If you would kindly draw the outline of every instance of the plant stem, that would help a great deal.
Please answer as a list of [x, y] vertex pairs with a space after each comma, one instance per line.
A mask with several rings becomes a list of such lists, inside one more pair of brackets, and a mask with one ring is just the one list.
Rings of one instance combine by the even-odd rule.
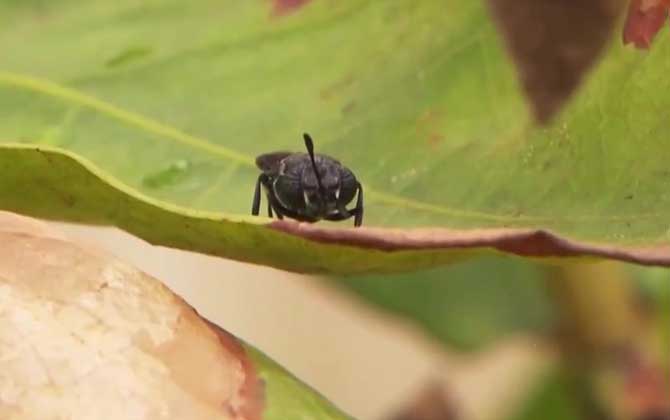
[[599, 370], [604, 367], [618, 366], [620, 357], [636, 351], [636, 343], [641, 330], [640, 326], [641, 320], [637, 314], [632, 280], [621, 263], [606, 262], [602, 263], [579, 263], [548, 269], [549, 288], [553, 293], [560, 318], [558, 342], [563, 358], [563, 364], [570, 374], [574, 395], [581, 404], [585, 418], [598, 419], [610, 418], [617, 410], [599, 398], [595, 379]]
[[589, 364], [602, 360], [603, 356], [610, 355], [613, 350], [624, 349], [632, 345], [638, 336], [640, 320], [636, 312], [632, 282], [621, 264], [610, 262], [602, 263], [583, 263], [567, 265], [549, 270], [549, 287], [553, 292], [561, 320], [561, 347], [570, 354], [579, 357]]

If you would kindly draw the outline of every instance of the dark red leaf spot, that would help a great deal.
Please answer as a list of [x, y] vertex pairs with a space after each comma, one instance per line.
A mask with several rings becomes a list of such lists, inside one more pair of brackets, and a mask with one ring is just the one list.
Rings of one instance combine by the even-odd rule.
[[295, 12], [312, 0], [273, 0], [273, 15], [278, 16], [284, 15]]
[[632, 0], [630, 4], [623, 33], [623, 40], [624, 44], [633, 43], [637, 49], [648, 49], [655, 36], [661, 28], [668, 16], [668, 10], [670, 7], [670, 0]]
[[351, 101], [342, 107], [341, 112], [343, 114], [347, 114], [354, 110], [355, 106], [356, 108], [356, 103], [355, 101]]
[[323, 100], [329, 100], [339, 94], [342, 94], [345, 89], [353, 84], [355, 80], [354, 76], [351, 74], [349, 74], [322, 89], [320, 92], [320, 98]]
[[419, 116], [416, 122], [417, 135], [427, 140], [428, 145], [433, 149], [437, 149], [441, 143], [445, 140], [444, 136], [440, 133], [441, 125], [443, 123], [444, 111], [437, 109], [428, 109]]
[[444, 139], [443, 135], [439, 133], [433, 133], [428, 137], [428, 141], [429, 145], [434, 149], [437, 149]]

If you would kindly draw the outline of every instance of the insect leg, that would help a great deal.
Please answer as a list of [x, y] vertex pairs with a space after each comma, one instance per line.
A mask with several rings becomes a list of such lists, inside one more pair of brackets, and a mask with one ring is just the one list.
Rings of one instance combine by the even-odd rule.
[[267, 198], [268, 202], [268, 212], [271, 218], [273, 210], [274, 210], [275, 215], [276, 213], [278, 219], [283, 219], [284, 213], [281, 209], [281, 206], [271, 190], [268, 190]]
[[258, 178], [255, 189], [252, 205], [252, 209], [251, 214], [255, 216], [259, 216], [261, 197], [261, 183], [263, 178], [264, 180], [264, 174], [261, 174]]
[[307, 216], [285, 207], [273, 196], [268, 196], [272, 202], [272, 206], [279, 219], [283, 219], [285, 217], [291, 218], [299, 221], [308, 222], [312, 223], [318, 221], [319, 219]]
[[350, 218], [356, 214], [356, 209], [347, 210], [343, 203], [338, 203], [338, 212], [336, 213], [327, 215], [324, 219], [331, 221], [341, 221], [346, 220]]
[[345, 220], [349, 218], [355, 213], [355, 209], [352, 211], [347, 210], [345, 206], [342, 204], [338, 203], [338, 208], [339, 216], [341, 216], [341, 220]]
[[284, 217], [284, 215], [281, 210], [275, 207], [274, 210], [276, 214], [278, 219], [282, 220]]
[[355, 216], [354, 227], [358, 227], [362, 225], [364, 209], [363, 204], [363, 190], [362, 185], [358, 182], [358, 192], [356, 206], [354, 210], [355, 212]]
[[363, 217], [363, 194], [362, 187], [359, 182], [357, 186], [358, 195], [356, 205], [353, 209], [349, 210], [344, 207], [344, 205], [338, 205], [338, 212], [334, 214], [331, 214], [325, 217], [326, 220], [333, 221], [340, 221], [348, 219], [353, 216], [355, 216], [354, 223], [355, 227], [361, 226]]

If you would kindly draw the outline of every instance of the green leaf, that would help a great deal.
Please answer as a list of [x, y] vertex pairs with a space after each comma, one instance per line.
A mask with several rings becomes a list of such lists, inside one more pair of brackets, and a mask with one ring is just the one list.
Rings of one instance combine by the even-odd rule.
[[386, 310], [412, 320], [445, 345], [463, 350], [474, 350], [517, 332], [542, 332], [553, 325], [554, 317], [553, 308], [544, 286], [544, 272], [538, 267], [517, 259], [496, 257], [474, 259], [447, 267], [407, 274], [359, 276], [339, 278], [334, 283], [347, 287], [360, 296]]
[[511, 416], [509, 420], [532, 420], [540, 418], [550, 420], [564, 420], [566, 419], [577, 420], [589, 418], [584, 411], [584, 402], [579, 400], [576, 396], [581, 391], [575, 389], [575, 378], [566, 372], [554, 371], [548, 374], [538, 385], [536, 390], [531, 394], [523, 407], [515, 415]]
[[[394, 272], [433, 267], [494, 250], [525, 256], [614, 258], [646, 264], [670, 265], [667, 216], [670, 212], [669, 175], [665, 153], [670, 143], [663, 126], [670, 99], [667, 71], [670, 43], [664, 36], [648, 56], [614, 44], [573, 102], [549, 128], [533, 127], [510, 60], [482, 1], [314, 1], [287, 15], [277, 15], [268, 1], [118, 2], [60, 0], [51, 2], [2, 2], [0, 11], [0, 61], [0, 140], [7, 142], [1, 150], [0, 207], [43, 217], [90, 223], [114, 224], [155, 243], [300, 271], [340, 273]], [[257, 154], [282, 149], [301, 151], [300, 133], [306, 131], [315, 136], [317, 151], [333, 155], [352, 168], [365, 185], [365, 225], [387, 229], [333, 229], [327, 224], [307, 226], [247, 216], [258, 171], [252, 164]]]
[[310, 389], [303, 383], [255, 348], [248, 345], [244, 347], [247, 353], [254, 361], [254, 366], [258, 371], [265, 385], [266, 408], [263, 414], [263, 420], [305, 419], [310, 420], [353, 420], [347, 416], [316, 392]]

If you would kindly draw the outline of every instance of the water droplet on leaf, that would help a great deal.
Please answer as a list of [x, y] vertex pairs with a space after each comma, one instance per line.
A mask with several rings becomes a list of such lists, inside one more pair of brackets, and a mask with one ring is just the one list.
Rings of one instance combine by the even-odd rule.
[[175, 185], [187, 178], [188, 175], [192, 168], [192, 165], [190, 161], [184, 159], [180, 159], [171, 163], [165, 168], [144, 177], [142, 181], [143, 185], [149, 188], [156, 189], [168, 187]]

